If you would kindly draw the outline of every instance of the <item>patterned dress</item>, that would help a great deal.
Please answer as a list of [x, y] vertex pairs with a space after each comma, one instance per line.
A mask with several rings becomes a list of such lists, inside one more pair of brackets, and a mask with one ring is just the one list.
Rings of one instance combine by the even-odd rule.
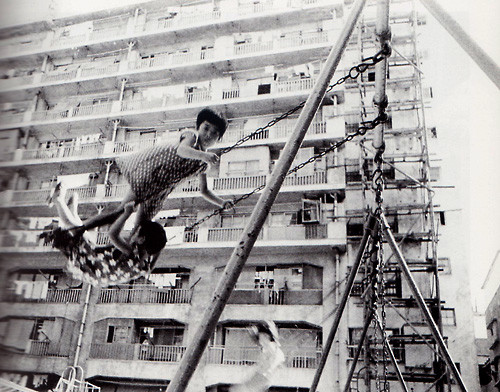
[[143, 203], [145, 215], [148, 219], [152, 219], [161, 208], [165, 199], [181, 181], [203, 172], [207, 169], [207, 164], [200, 160], [186, 158], [180, 157], [177, 153], [177, 148], [180, 142], [186, 137], [188, 133], [194, 133], [196, 137], [196, 141], [193, 148], [201, 150], [199, 143], [198, 133], [191, 130], [186, 130], [181, 133], [179, 143], [175, 144], [162, 144], [146, 149], [125, 157], [116, 159], [116, 161], [122, 173], [126, 178], [138, 201]]
[[147, 274], [152, 270], [153, 266], [148, 260], [141, 260], [137, 257], [130, 258], [124, 255], [113, 246], [101, 247], [95, 247], [84, 239], [83, 235], [72, 236], [67, 230], [58, 228], [54, 230], [45, 232], [41, 235], [47, 244], [51, 244], [55, 248], [61, 251], [67, 259], [66, 270], [72, 278], [88, 283], [95, 286], [102, 286], [115, 285], [121, 283], [126, 283], [133, 279], [136, 279]]

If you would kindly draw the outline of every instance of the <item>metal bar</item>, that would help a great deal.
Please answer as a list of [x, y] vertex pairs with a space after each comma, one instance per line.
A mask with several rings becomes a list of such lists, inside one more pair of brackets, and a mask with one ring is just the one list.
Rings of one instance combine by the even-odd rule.
[[319, 106], [322, 101], [330, 81], [333, 76], [366, 0], [357, 0], [335, 45], [332, 49], [313, 89], [305, 104], [297, 121], [292, 135], [286, 144], [278, 162], [270, 177], [269, 182], [264, 189], [240, 238], [238, 245], [234, 250], [196, 331], [180, 363], [177, 371], [168, 387], [167, 392], [184, 392], [200, 360], [206, 346], [215, 329], [220, 316], [250, 253], [283, 182]]
[[349, 371], [344, 390], [344, 392], [350, 392], [350, 385], [355, 372], [357, 363], [359, 359], [363, 346], [365, 342], [367, 333], [370, 325], [373, 318], [373, 310], [368, 315], [365, 321], [365, 324], [362, 331], [355, 354], [353, 358], [353, 362]]
[[467, 389], [442, 337], [436, 324], [433, 319], [431, 314], [425, 303], [424, 299], [413, 278], [402, 253], [397, 244], [384, 214], [382, 213], [380, 217], [383, 231], [389, 244], [397, 258], [402, 271], [413, 294], [424, 316], [433, 336], [437, 343], [442, 353], [449, 368], [452, 372], [458, 385], [463, 392], [467, 392]]
[[490, 79], [500, 90], [500, 68], [493, 60], [465, 31], [435, 0], [421, 0], [421, 2], [434, 17], [450, 34], [462, 48], [468, 54]]
[[[388, 99], [386, 93], [387, 69], [388, 63], [387, 56], [384, 59], [375, 65], [375, 94], [373, 98], [373, 102], [378, 108], [380, 115], [384, 112], [388, 104]], [[376, 34], [378, 38], [380, 49], [382, 49], [388, 44], [391, 34], [389, 24], [389, 0], [378, 0], [377, 5]], [[384, 144], [384, 124], [379, 124], [374, 130], [374, 138], [372, 144], [375, 149], [378, 150], [382, 148]]]
[[368, 240], [375, 228], [376, 222], [374, 215], [370, 214], [364, 228], [364, 232], [357, 255], [352, 267], [343, 295], [335, 313], [333, 324], [323, 348], [323, 352], [311, 386], [309, 392], [315, 392], [317, 387], [323, 370], [334, 340], [341, 318], [349, 297], [362, 260], [363, 256]]
[[407, 392], [409, 391], [402, 374], [401, 371], [398, 366], [395, 356], [384, 329], [383, 328], [378, 317], [376, 315], [375, 319], [377, 326], [382, 334], [384, 341], [386, 347], [389, 353], [390, 358], [392, 363], [394, 367], [398, 378], [404, 391]]

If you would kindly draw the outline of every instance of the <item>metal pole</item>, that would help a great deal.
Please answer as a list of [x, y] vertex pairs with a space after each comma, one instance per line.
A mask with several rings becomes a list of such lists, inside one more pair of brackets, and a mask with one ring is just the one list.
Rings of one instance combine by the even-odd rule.
[[365, 324], [363, 328], [353, 360], [345, 385], [344, 392], [350, 392], [351, 382], [354, 375], [357, 363], [361, 353], [361, 351], [365, 342], [367, 333], [373, 317], [373, 311], [368, 314], [368, 315], [365, 321]]
[[[388, 64], [387, 56], [384, 59], [375, 65], [375, 94], [373, 98], [374, 104], [378, 107], [379, 115], [383, 114], [388, 105], [388, 98], [386, 93], [387, 68]], [[377, 5], [376, 33], [379, 43], [380, 49], [382, 49], [389, 44], [391, 33], [389, 25], [389, 0], [378, 0]], [[384, 125], [383, 123], [375, 127], [373, 134], [374, 138], [372, 144], [375, 149], [378, 150], [383, 149], [384, 143]]]
[[421, 2], [434, 17], [441, 24], [476, 63], [497, 87], [500, 88], [500, 68], [493, 60], [461, 27], [435, 0], [421, 0]]
[[386, 348], [387, 348], [391, 361], [395, 369], [398, 378], [404, 391], [407, 392], [409, 391], [406, 384], [402, 374], [399, 368], [393, 351], [391, 345], [390, 347], [389, 341], [383, 328], [378, 317], [376, 315], [375, 320], [378, 328], [382, 334]]
[[368, 240], [374, 230], [377, 221], [376, 220], [374, 215], [370, 214], [364, 228], [364, 232], [357, 255], [352, 267], [343, 295], [335, 313], [333, 324], [323, 348], [323, 352], [311, 386], [309, 392], [315, 392], [332, 346], [340, 321], [342, 315], [353, 287], [355, 278], [358, 272]]
[[323, 98], [330, 81], [333, 76], [366, 0], [357, 0], [340, 35], [336, 44], [331, 51], [312, 91], [297, 121], [292, 135], [286, 145], [276, 166], [271, 175], [269, 182], [264, 189], [242, 234], [238, 245], [233, 251], [219, 283], [194, 335], [183, 356], [176, 373], [168, 387], [167, 392], [183, 392], [187, 386], [192, 375], [196, 369], [205, 348], [216, 327], [219, 318], [249, 255], [289, 169], [304, 138], [308, 128]]
[[397, 244], [384, 214], [382, 213], [380, 217], [383, 230], [387, 240], [395, 255], [399, 263], [400, 267], [415, 298], [424, 316], [433, 336], [437, 343], [442, 353], [449, 368], [452, 372], [458, 385], [463, 392], [467, 392], [467, 389], [443, 339], [436, 324], [433, 319], [431, 314], [425, 303], [424, 299], [413, 278], [404, 257]]

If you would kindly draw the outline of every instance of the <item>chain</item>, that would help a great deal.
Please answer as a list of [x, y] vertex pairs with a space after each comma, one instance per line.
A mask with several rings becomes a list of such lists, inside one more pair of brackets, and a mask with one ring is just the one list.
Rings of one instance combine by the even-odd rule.
[[[287, 176], [298, 171], [305, 166], [316, 161], [324, 156], [328, 153], [338, 148], [351, 140], [357, 136], [362, 136], [366, 134], [368, 130], [371, 130], [386, 121], [386, 116], [379, 116], [373, 120], [364, 122], [358, 127], [358, 130], [348, 135], [343, 139], [334, 143], [330, 143], [330, 146], [323, 151], [311, 157], [307, 160], [299, 164], [287, 172]], [[220, 208], [212, 211], [211, 213], [185, 228], [185, 231], [190, 231], [204, 222], [217, 215], [219, 215], [227, 209], [225, 208]], [[231, 208], [240, 202], [259, 192], [265, 188], [266, 184], [265, 183], [249, 192], [235, 199], [231, 203]]]
[[379, 251], [380, 275], [380, 296], [379, 298], [381, 302], [381, 324], [382, 328], [383, 348], [383, 360], [384, 382], [384, 391], [389, 392], [387, 357], [388, 357], [388, 347], [389, 341], [386, 332], [386, 324], [385, 293], [386, 285], [384, 271], [384, 266], [383, 247], [381, 242]]
[[[356, 79], [370, 67], [378, 63], [388, 56], [390, 55], [390, 47], [385, 46], [378, 52], [374, 55], [363, 59], [362, 62], [350, 68], [350, 69], [344, 76], [340, 78], [333, 84], [329, 85], [325, 93], [330, 92], [333, 88], [342, 84], [349, 79]], [[239, 146], [247, 141], [269, 129], [277, 123], [288, 117], [299, 110], [305, 105], [306, 101], [303, 101], [293, 108], [270, 121], [264, 126], [256, 129], [255, 131], [247, 135], [236, 142], [232, 145], [225, 148], [220, 151], [220, 155], [226, 153]]]
[[[305, 166], [321, 158], [329, 152], [334, 150], [346, 143], [350, 141], [355, 137], [365, 135], [367, 131], [373, 129], [387, 120], [387, 115], [383, 112], [373, 120], [362, 122], [357, 131], [350, 134], [340, 141], [332, 144], [327, 149], [303, 162], [289, 171], [287, 175], [296, 172]], [[385, 46], [378, 52], [374, 55], [366, 58], [360, 63], [350, 68], [349, 72], [328, 87], [325, 93], [329, 92], [335, 87], [342, 84], [349, 79], [356, 79], [371, 66], [373, 66], [381, 61], [385, 58], [390, 55], [390, 47]], [[302, 101], [298, 105], [270, 121], [264, 126], [257, 129], [255, 131], [239, 140], [232, 145], [225, 148], [220, 151], [220, 155], [228, 152], [249, 140], [253, 137], [265, 131], [280, 121], [288, 117], [300, 109], [305, 105], [306, 101]], [[186, 228], [185, 231], [190, 231], [204, 222], [226, 210], [225, 208], [215, 209], [216, 210]], [[232, 206], [250, 197], [265, 188], [265, 183], [250, 192], [239, 197], [232, 201]]]

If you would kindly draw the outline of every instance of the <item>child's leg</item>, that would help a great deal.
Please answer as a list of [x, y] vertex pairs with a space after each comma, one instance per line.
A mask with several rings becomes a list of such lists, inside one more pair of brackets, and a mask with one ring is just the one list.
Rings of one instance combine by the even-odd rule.
[[131, 201], [135, 201], [135, 196], [133, 192], [129, 189], [126, 194], [120, 205], [114, 210], [110, 212], [97, 215], [86, 220], [83, 224], [81, 228], [83, 230], [88, 230], [108, 224], [112, 224], [123, 212], [123, 208], [125, 204]]
[[64, 194], [57, 194], [59, 195], [54, 195], [52, 201], [56, 208], [58, 212], [59, 218], [59, 225], [64, 229], [82, 225], [82, 221], [78, 215], [73, 213], [68, 206], [64, 201]]

